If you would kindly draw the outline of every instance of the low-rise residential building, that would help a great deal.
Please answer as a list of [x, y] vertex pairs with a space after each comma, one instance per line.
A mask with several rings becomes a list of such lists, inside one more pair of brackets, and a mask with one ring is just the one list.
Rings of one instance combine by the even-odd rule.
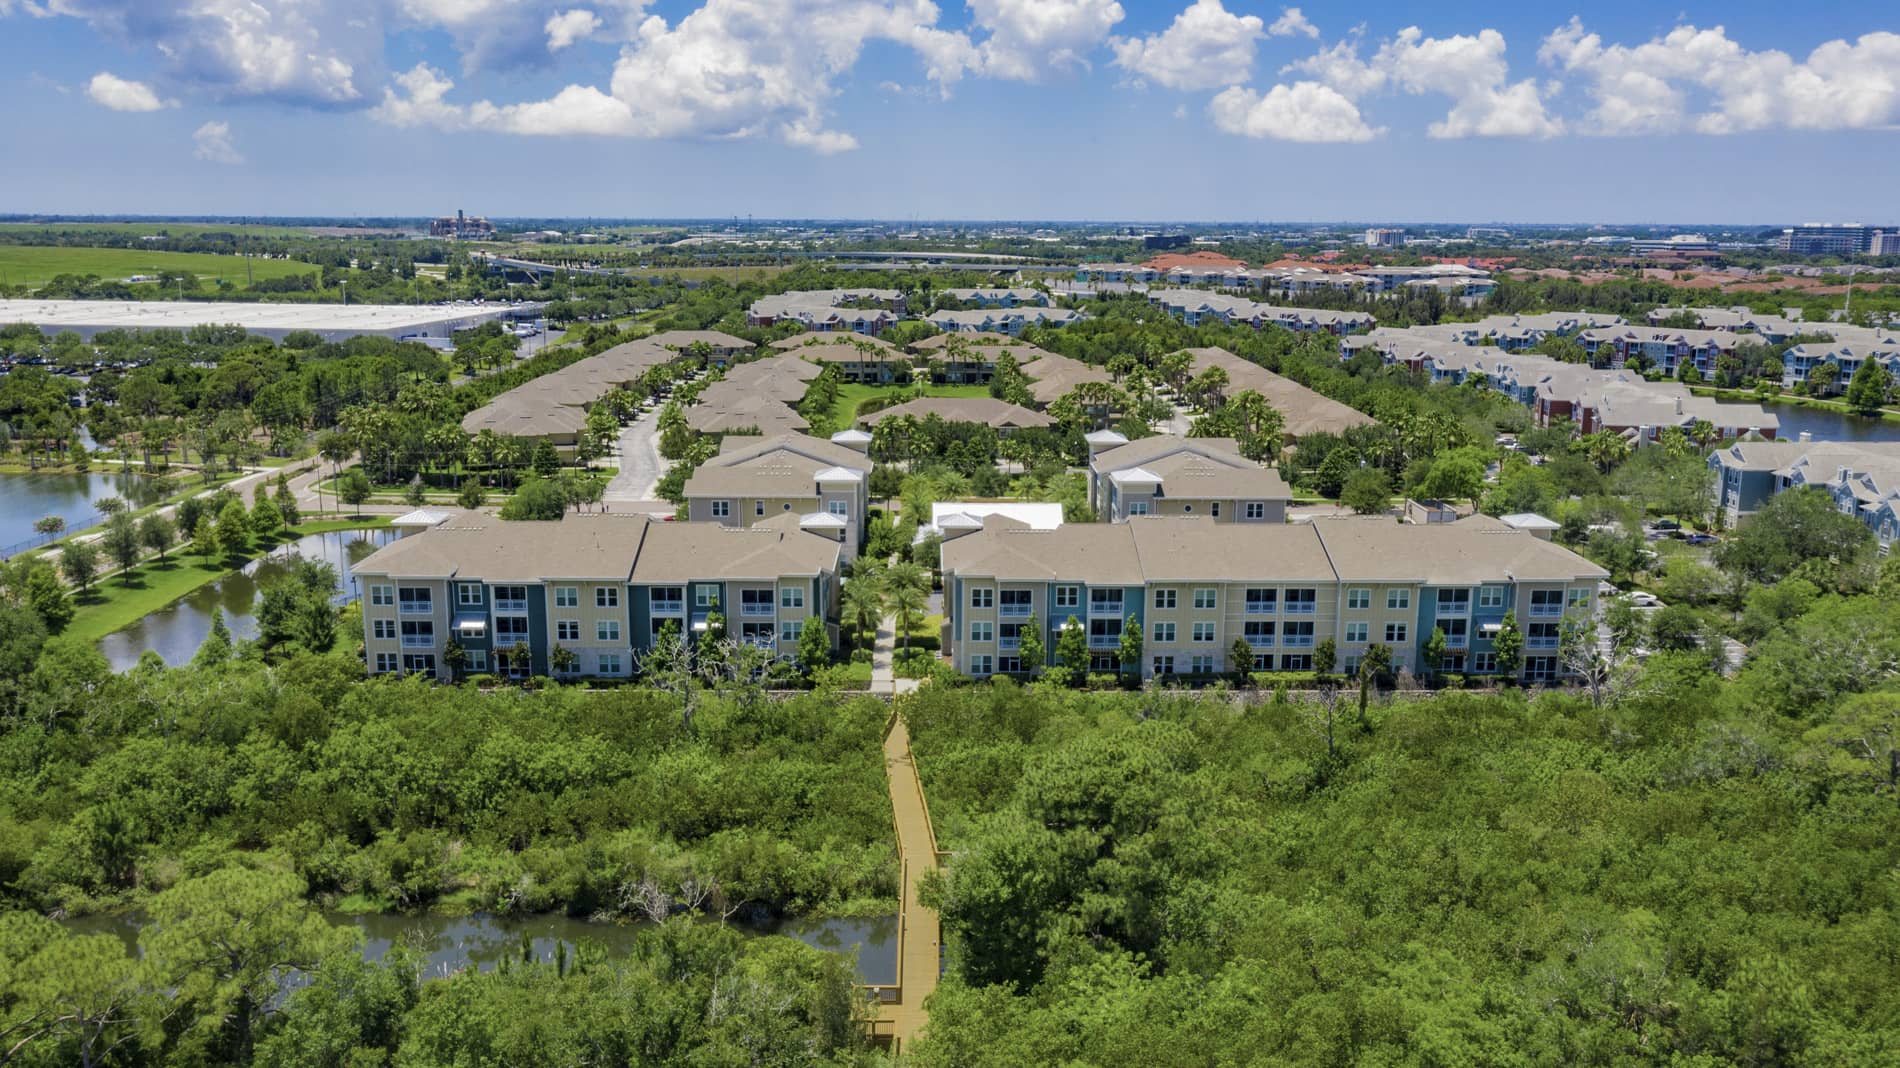
[[872, 464], [863, 452], [845, 445], [790, 432], [766, 438], [725, 437], [721, 452], [696, 468], [683, 487], [689, 521], [743, 528], [790, 514], [802, 528], [841, 542], [849, 559], [858, 555], [868, 515], [868, 476]]
[[794, 354], [807, 361], [837, 367], [842, 381], [849, 383], [885, 385], [907, 380], [915, 358], [882, 339], [858, 335], [804, 335], [773, 343], [772, 348]]
[[1826, 343], [1807, 343], [1788, 346], [1783, 355], [1783, 387], [1791, 389], [1804, 383], [1813, 385], [1821, 381], [1814, 373], [1825, 366], [1832, 366], [1831, 383], [1815, 392], [1823, 396], [1843, 392], [1862, 365], [1871, 360], [1878, 364], [1891, 375], [1900, 374], [1900, 335], [1879, 339], [1871, 345], [1838, 342]]
[[752, 352], [756, 346], [752, 342], [723, 332], [707, 330], [673, 330], [654, 334], [644, 340], [685, 355], [702, 355], [712, 367], [724, 367], [732, 359]]
[[1018, 337], [1030, 326], [1061, 328], [1079, 320], [1083, 316], [1074, 310], [1034, 306], [1019, 306], [964, 310], [941, 310], [931, 313], [926, 320], [933, 326], [947, 333], [982, 332]]
[[[804, 626], [824, 626], [835, 643], [841, 547], [837, 541], [802, 531], [792, 519], [745, 529], [663, 522], [632, 515], [573, 515], [557, 522], [511, 522], [467, 512], [379, 549], [352, 569], [362, 595], [366, 668], [373, 674], [444, 675], [452, 641], [468, 674], [628, 677], [669, 622], [684, 636], [704, 634], [711, 614], [721, 614], [729, 635], [793, 658]], [[557, 671], [557, 648], [575, 656], [570, 670]]]
[[919, 421], [934, 417], [949, 423], [972, 423], [992, 426], [1002, 437], [1026, 428], [1048, 428], [1055, 424], [1051, 417], [1011, 403], [988, 397], [922, 397], [873, 412], [858, 419], [861, 424], [876, 427], [890, 420], [907, 418]]
[[1087, 283], [1153, 283], [1162, 277], [1162, 272], [1147, 266], [1129, 263], [1096, 263], [1079, 265], [1075, 274], [1076, 281]]
[[747, 309], [747, 326], [770, 327], [783, 322], [795, 322], [812, 332], [845, 332], [876, 336], [903, 318], [906, 308], [906, 298], [903, 291], [871, 288], [810, 291], [793, 291], [760, 298]]
[[464, 432], [472, 435], [487, 430], [503, 436], [550, 441], [558, 450], [574, 451], [586, 426], [587, 408], [616, 388], [636, 384], [649, 369], [679, 359], [680, 353], [659, 343], [656, 338], [647, 338], [619, 345], [527, 382], [494, 398], [486, 405], [470, 412], [460, 421]]
[[1841, 511], [1855, 516], [1869, 528], [1882, 546], [1892, 546], [1900, 531], [1900, 442], [1818, 442], [1797, 440], [1789, 441], [1738, 441], [1710, 453], [1709, 464], [1715, 473], [1717, 505], [1732, 526], [1763, 508], [1774, 495], [1792, 488], [1813, 487], [1827, 491]]
[[1283, 524], [1292, 491], [1277, 472], [1243, 456], [1234, 440], [1221, 438], [1185, 438], [1163, 434], [1130, 442], [1115, 431], [1101, 431], [1088, 435], [1090, 455], [1089, 485], [1091, 505], [1105, 522], [1119, 522], [1145, 515], [1201, 515], [1220, 523]]
[[1322, 332], [1340, 336], [1368, 329], [1377, 324], [1375, 317], [1365, 312], [1280, 307], [1222, 293], [1188, 289], [1161, 289], [1148, 292], [1149, 300], [1192, 327], [1217, 321], [1229, 325], [1249, 326], [1257, 330], [1272, 324], [1298, 332]]
[[[1392, 651], [1395, 670], [1426, 671], [1424, 648], [1434, 629], [1445, 633], [1443, 672], [1496, 674], [1495, 638], [1511, 614], [1524, 640], [1521, 677], [1537, 683], [1561, 678], [1560, 650], [1567, 633], [1592, 626], [1597, 586], [1608, 572], [1571, 551], [1485, 516], [1430, 526], [1401, 525], [1382, 518], [1320, 520], [1307, 524], [1221, 524], [1208, 517], [1149, 517], [1118, 524], [1080, 524], [1040, 532], [1004, 519], [943, 545], [947, 651], [957, 670], [976, 677], [1022, 673], [1021, 630], [1032, 623], [1041, 629], [1046, 663], [1053, 666], [1062, 631], [1072, 620], [1086, 632], [1091, 671], [1138, 671], [1143, 678], [1210, 675], [1238, 670], [1312, 671], [1314, 650], [1326, 639], [1335, 643], [1338, 670], [1351, 671], [1374, 643]], [[1142, 663], [1121, 664], [1123, 630], [1141, 627]], [[1232, 660], [1237, 639], [1247, 647], [1247, 663]]]
[[941, 291], [941, 295], [962, 304], [985, 308], [1010, 308], [1022, 306], [1049, 306], [1051, 302], [1047, 293], [1038, 289], [1026, 287], [1007, 288], [954, 288]]
[[1284, 439], [1290, 443], [1314, 433], [1342, 433], [1355, 427], [1376, 425], [1376, 420], [1360, 411], [1262, 367], [1230, 351], [1216, 347], [1186, 349], [1192, 359], [1192, 373], [1198, 375], [1212, 368], [1219, 368], [1227, 375], [1226, 398], [1251, 389], [1282, 415]]
[[1593, 363], [1600, 366], [1621, 367], [1640, 356], [1647, 366], [1660, 368], [1668, 377], [1675, 377], [1685, 364], [1691, 364], [1704, 376], [1713, 374], [1719, 356], [1733, 353], [1737, 346], [1751, 340], [1728, 330], [1678, 329], [1627, 326], [1587, 330], [1578, 335], [1578, 340]]

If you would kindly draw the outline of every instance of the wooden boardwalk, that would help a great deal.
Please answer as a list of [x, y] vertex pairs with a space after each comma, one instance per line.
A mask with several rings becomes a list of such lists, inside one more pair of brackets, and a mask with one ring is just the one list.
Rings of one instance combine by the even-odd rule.
[[900, 858], [902, 902], [898, 937], [896, 987], [879, 989], [879, 1014], [872, 1031], [876, 1038], [890, 1040], [893, 1051], [901, 1053], [924, 1027], [928, 1016], [923, 1004], [937, 987], [941, 968], [941, 935], [938, 912], [919, 904], [918, 881], [925, 872], [936, 869], [941, 859], [925, 798], [910, 749], [907, 727], [900, 716], [894, 713], [883, 744]]

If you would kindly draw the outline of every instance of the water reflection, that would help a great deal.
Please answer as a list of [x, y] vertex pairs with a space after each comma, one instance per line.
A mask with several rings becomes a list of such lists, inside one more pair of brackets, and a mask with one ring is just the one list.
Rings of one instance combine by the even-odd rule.
[[20, 472], [0, 474], [0, 546], [10, 546], [34, 537], [34, 523], [43, 516], [56, 515], [65, 519], [69, 528], [76, 528], [95, 515], [94, 500], [117, 495], [138, 508], [156, 502], [168, 493], [168, 482], [135, 474]]
[[[212, 609], [221, 609], [235, 640], [255, 637], [258, 629], [254, 611], [261, 590], [286, 576], [291, 555], [327, 561], [338, 570], [337, 602], [346, 603], [357, 595], [350, 580], [352, 565], [396, 538], [396, 531], [387, 527], [307, 535], [247, 565], [242, 571], [208, 584], [102, 640], [99, 646], [116, 671], [134, 667], [145, 649], [156, 651], [169, 666], [187, 664], [209, 633]], [[188, 559], [180, 559], [174, 566], [194, 566]]]
[[[488, 972], [502, 959], [522, 960], [524, 937], [529, 958], [552, 962], [558, 943], [592, 942], [603, 946], [611, 958], [628, 954], [645, 923], [624, 924], [594, 923], [557, 914], [519, 917], [479, 913], [460, 917], [378, 914], [329, 916], [331, 922], [356, 926], [364, 934], [363, 953], [368, 960], [380, 960], [399, 942], [425, 955], [424, 976], [436, 979], [471, 966]], [[867, 983], [890, 984], [896, 981], [896, 917], [861, 919], [781, 919], [732, 925], [748, 935], [784, 935], [828, 951], [857, 955], [860, 980]], [[144, 919], [140, 914], [81, 917], [67, 922], [69, 928], [81, 933], [112, 933], [132, 946]]]

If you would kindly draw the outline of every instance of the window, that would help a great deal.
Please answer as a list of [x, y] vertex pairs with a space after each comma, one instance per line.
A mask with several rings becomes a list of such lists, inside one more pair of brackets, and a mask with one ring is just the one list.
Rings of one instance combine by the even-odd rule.
[[1497, 670], [1496, 654], [1491, 652], [1480, 652], [1472, 655], [1470, 659], [1470, 669], [1472, 673], [1481, 674], [1494, 674]]
[[1347, 606], [1348, 610], [1365, 610], [1369, 608], [1370, 602], [1370, 590], [1363, 588], [1356, 588], [1348, 590]]
[[394, 604], [394, 587], [386, 585], [372, 585], [371, 590], [371, 603], [375, 606], [388, 606]]
[[1462, 618], [1439, 620], [1438, 627], [1444, 634], [1447, 648], [1463, 648], [1468, 644], [1469, 626], [1469, 620]]
[[609, 586], [603, 586], [595, 588], [595, 600], [597, 608], [617, 608], [619, 604], [619, 588]]
[[433, 611], [431, 590], [424, 588], [401, 587], [397, 592], [400, 612], [406, 614], [427, 614]]
[[987, 643], [994, 639], [994, 624], [988, 621], [972, 621], [969, 626], [970, 641]]
[[485, 673], [489, 668], [487, 651], [478, 649], [465, 651], [465, 671], [472, 673]]
[[373, 621], [373, 636], [377, 639], [393, 639], [397, 637], [396, 621], [387, 619], [378, 619]]
[[1194, 592], [1193, 606], [1195, 610], [1212, 610], [1217, 608], [1218, 601], [1217, 590], [1213, 588], [1197, 588]]
[[1175, 670], [1175, 658], [1170, 655], [1158, 655], [1152, 658], [1152, 675], [1172, 675]]
[[1055, 588], [1054, 599], [1055, 608], [1079, 608], [1079, 588], [1074, 586], [1059, 586]]
[[1221, 515], [1221, 503], [1217, 501], [1210, 504], [1210, 516], [1217, 518]]
[[774, 615], [774, 589], [744, 589], [740, 591], [740, 615], [750, 617], [768, 617]]
[[993, 607], [995, 589], [987, 587], [972, 587], [971, 592], [970, 606], [974, 609], [988, 609]]
[[1387, 591], [1387, 610], [1404, 610], [1410, 608], [1410, 589], [1392, 589]]
[[380, 673], [396, 672], [399, 663], [397, 653], [376, 653], [375, 658], [375, 672]]
[[1192, 641], [1198, 643], [1212, 643], [1215, 639], [1216, 625], [1212, 622], [1195, 622], [1192, 626]]
[[1277, 608], [1277, 589], [1249, 588], [1245, 593], [1245, 611], [1249, 614], [1272, 614]]
[[1525, 678], [1531, 682], [1553, 682], [1557, 677], [1557, 658], [1548, 656], [1526, 657], [1525, 664]]
[[765, 516], [765, 503], [762, 499], [755, 502], [755, 516], [760, 517]]
[[1344, 632], [1345, 641], [1351, 643], [1362, 643], [1368, 641], [1369, 624], [1364, 622], [1352, 622], [1346, 624]]
[[1176, 639], [1176, 624], [1172, 622], [1150, 622], [1149, 629], [1151, 640], [1159, 644], [1173, 644]]
[[1118, 646], [1123, 627], [1123, 620], [1117, 617], [1091, 619], [1089, 623], [1089, 645], [1094, 646]]
[[1244, 504], [1244, 518], [1248, 520], [1263, 520], [1265, 513], [1265, 503], [1258, 501], [1251, 501]]
[[1155, 589], [1153, 598], [1155, 610], [1174, 610], [1177, 606], [1177, 591], [1172, 589]]
[[731, 502], [727, 500], [716, 500], [711, 502], [710, 509], [711, 516], [716, 519], [721, 519], [730, 517]]
[[527, 609], [527, 590], [525, 586], [496, 586], [493, 591], [496, 613], [525, 613]]
[[1090, 589], [1090, 611], [1097, 614], [1106, 613], [1120, 614], [1123, 606], [1123, 590], [1116, 588], [1111, 589]]
[[497, 617], [495, 623], [496, 647], [506, 647], [527, 642], [528, 638], [528, 619], [520, 616]]
[[760, 647], [770, 647], [775, 639], [775, 624], [769, 622], [746, 622], [741, 624], [739, 637], [744, 644]]
[[403, 668], [405, 672], [419, 674], [425, 677], [435, 678], [435, 659], [433, 655], [421, 654], [408, 654], [403, 657]]
[[719, 586], [710, 584], [702, 584], [695, 586], [694, 602], [697, 609], [709, 609], [717, 602]]
[[1484, 609], [1497, 609], [1503, 607], [1505, 600], [1505, 588], [1501, 586], [1484, 586], [1479, 589], [1479, 608]]
[[597, 620], [596, 625], [596, 640], [602, 642], [616, 642], [620, 640], [620, 624], [618, 620]]
[[1384, 641], [1388, 644], [1402, 644], [1408, 640], [1408, 625], [1403, 623], [1386, 623], [1385, 628], [1385, 634]]
[[556, 624], [556, 637], [558, 641], [566, 641], [571, 642], [580, 640], [581, 628], [578, 620], [559, 620]]
[[682, 587], [652, 587], [650, 597], [653, 612], [679, 612], [683, 609], [684, 592]]
[[1252, 671], [1271, 671], [1273, 667], [1273, 658], [1271, 654], [1254, 654], [1251, 659], [1250, 665]]
[[1281, 670], [1290, 671], [1312, 671], [1312, 656], [1304, 654], [1298, 655], [1289, 655], [1281, 657]]
[[1191, 658], [1191, 672], [1195, 674], [1212, 674], [1215, 670], [1215, 657], [1208, 655], [1198, 655]]
[[1150, 514], [1150, 502], [1147, 500], [1136, 500], [1128, 502], [1128, 514], [1132, 516], [1144, 516]]
[[1548, 622], [1533, 622], [1527, 626], [1525, 649], [1556, 649], [1560, 643], [1560, 624]]
[[555, 591], [555, 604], [557, 608], [575, 608], [579, 606], [578, 588], [571, 586], [556, 586]]
[[781, 642], [795, 643], [800, 639], [804, 625], [804, 620], [789, 620], [780, 622], [779, 631], [779, 638]]
[[457, 588], [457, 601], [460, 606], [478, 606], [483, 603], [482, 588], [479, 583], [458, 583]]
[[996, 661], [996, 669], [998, 673], [1011, 674], [1020, 674], [1023, 670], [1021, 658], [1014, 656], [999, 656]]
[[1285, 612], [1292, 614], [1312, 614], [1316, 612], [1317, 596], [1317, 590], [1310, 588], [1290, 589], [1285, 591]]
[[1314, 643], [1314, 624], [1310, 621], [1282, 623], [1281, 632], [1282, 645], [1289, 647], [1312, 647]]
[[1000, 614], [1005, 617], [1025, 618], [1031, 614], [1032, 602], [1031, 591], [1024, 589], [1007, 589], [1000, 592]]
[[624, 673], [622, 654], [616, 653], [602, 653], [597, 656], [597, 674], [604, 676], [616, 676]]
[[1530, 615], [1534, 617], [1539, 616], [1554, 616], [1562, 614], [1565, 594], [1563, 590], [1533, 590], [1530, 595]]
[[1588, 606], [1591, 600], [1591, 590], [1586, 587], [1573, 587], [1569, 589], [1567, 605], [1569, 609], [1574, 609]]
[[1275, 626], [1274, 622], [1248, 621], [1243, 624], [1243, 635], [1248, 644], [1254, 646], [1271, 646], [1274, 642]]
[[988, 654], [979, 654], [970, 656], [969, 667], [970, 674], [974, 676], [986, 676], [992, 674], [992, 656]]
[[433, 646], [434, 641], [432, 621], [402, 621], [401, 626], [402, 643], [406, 646], [417, 647]]
[[842, 518], [847, 518], [849, 514], [849, 502], [842, 500], [832, 500], [827, 503], [827, 510], [830, 515]]
[[780, 607], [790, 609], [804, 609], [804, 589], [800, 587], [785, 587], [780, 590]]

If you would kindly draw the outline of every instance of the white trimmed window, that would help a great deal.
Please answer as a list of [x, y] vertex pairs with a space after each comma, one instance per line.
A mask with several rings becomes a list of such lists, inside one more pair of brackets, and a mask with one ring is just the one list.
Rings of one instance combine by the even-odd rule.
[[1385, 627], [1384, 641], [1389, 644], [1398, 644], [1405, 643], [1408, 639], [1408, 625], [1403, 623], [1387, 623]]
[[989, 587], [973, 587], [971, 591], [970, 606], [974, 609], [988, 609], [993, 607], [994, 599], [994, 589]]
[[1155, 589], [1153, 596], [1153, 607], [1157, 610], [1171, 610], [1176, 608], [1178, 592], [1172, 589]]
[[804, 620], [789, 620], [781, 622], [779, 628], [779, 639], [783, 642], [798, 642], [804, 626]]
[[597, 674], [604, 676], [615, 676], [623, 674], [624, 670], [622, 655], [618, 653], [601, 653], [597, 659]]
[[1215, 610], [1218, 605], [1218, 594], [1215, 588], [1198, 588], [1194, 590], [1193, 601], [1194, 610]]
[[575, 642], [580, 640], [581, 628], [578, 620], [559, 620], [556, 624], [556, 639], [560, 641]]
[[1387, 604], [1388, 610], [1404, 610], [1410, 608], [1410, 589], [1390, 589], [1387, 594]]
[[376, 606], [389, 606], [395, 604], [395, 592], [393, 586], [385, 585], [372, 585], [371, 590], [371, 605]]
[[994, 624], [988, 621], [972, 621], [969, 625], [970, 641], [975, 642], [989, 642], [994, 640]]
[[1162, 622], [1156, 621], [1149, 623], [1149, 628], [1151, 640], [1159, 644], [1173, 644], [1176, 640], [1176, 624], [1172, 622]]
[[1194, 643], [1212, 643], [1215, 639], [1216, 624], [1212, 622], [1197, 622], [1192, 625], [1191, 637]]
[[573, 586], [556, 586], [555, 591], [555, 603], [557, 608], [574, 608], [579, 606], [578, 588]]
[[1054, 606], [1059, 609], [1065, 608], [1072, 609], [1079, 607], [1079, 587], [1073, 586], [1059, 586], [1055, 588], [1054, 599]]
[[1175, 674], [1175, 658], [1171, 655], [1159, 655], [1152, 658], [1152, 674], [1157, 676]]
[[710, 503], [710, 515], [716, 519], [729, 518], [731, 511], [731, 502], [727, 500], [715, 500]]
[[804, 609], [804, 590], [799, 587], [785, 587], [780, 590], [780, 607], [790, 609]]
[[389, 640], [397, 638], [396, 620], [378, 619], [373, 621], [373, 636], [377, 639]]
[[376, 653], [375, 658], [375, 672], [380, 673], [388, 673], [397, 671], [399, 661], [396, 653]]
[[1215, 657], [1208, 655], [1198, 655], [1191, 658], [1191, 673], [1196, 674], [1212, 674], [1215, 670]]
[[1370, 602], [1370, 590], [1365, 588], [1353, 588], [1348, 591], [1347, 606], [1348, 610], [1365, 610], [1369, 608]]
[[993, 660], [991, 654], [978, 654], [970, 657], [970, 674], [974, 676], [987, 676], [993, 673]]
[[458, 604], [464, 606], [479, 606], [483, 601], [481, 584], [476, 583], [458, 583], [457, 588], [457, 594]]
[[1345, 625], [1345, 641], [1349, 643], [1362, 643], [1368, 641], [1369, 631], [1369, 624], [1365, 622], [1350, 622]]
[[1485, 586], [1480, 588], [1478, 600], [1479, 607], [1485, 609], [1497, 609], [1503, 607], [1505, 600], [1505, 588], [1501, 586]]
[[619, 604], [619, 591], [617, 587], [605, 586], [596, 588], [595, 592], [596, 608], [616, 608]]
[[1265, 513], [1265, 502], [1251, 501], [1244, 504], [1244, 517], [1249, 520], [1263, 520]]
[[484, 650], [475, 649], [465, 651], [465, 670], [471, 673], [485, 673], [488, 669], [488, 653]]
[[616, 642], [620, 640], [620, 623], [616, 620], [597, 620], [596, 625], [596, 640], [603, 642]]

